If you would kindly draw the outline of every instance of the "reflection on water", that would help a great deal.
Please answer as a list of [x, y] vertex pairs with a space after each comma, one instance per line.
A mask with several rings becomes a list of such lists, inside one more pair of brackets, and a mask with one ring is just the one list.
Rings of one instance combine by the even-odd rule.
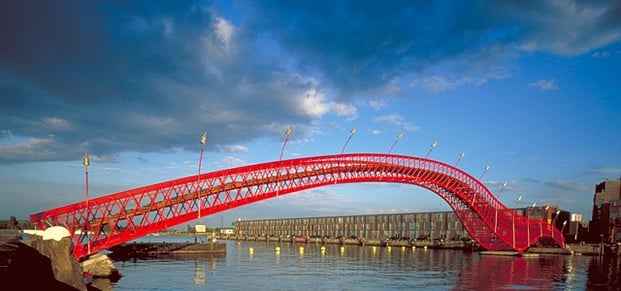
[[554, 290], [620, 290], [620, 264], [618, 258], [604, 258], [581, 256], [567, 256], [511, 257], [482, 255], [454, 250], [437, 250], [416, 248], [328, 245], [227, 241], [227, 255], [220, 257], [199, 257], [179, 259], [170, 258], [158, 260], [115, 262], [123, 277], [111, 286], [115, 289], [147, 290], [151, 289], [168, 290], [240, 289], [259, 290], [395, 290], [417, 289], [462, 290], [497, 290], [501, 289]]
[[621, 260], [617, 257], [605, 257], [603, 258], [593, 258], [589, 263], [587, 272], [589, 273], [587, 284], [588, 289], [593, 290], [621, 290]]
[[520, 257], [514, 257], [482, 255], [479, 259], [469, 265], [461, 274], [459, 283], [456, 287], [459, 289], [478, 289], [491, 290], [506, 289], [510, 290], [521, 289], [537, 289], [546, 290], [553, 289], [557, 286], [566, 286], [568, 285], [563, 275], [565, 272], [565, 258], [560, 256]]
[[196, 261], [195, 264], [195, 271], [194, 284], [197, 285], [201, 285], [205, 284], [206, 280], [206, 276], [204, 263]]

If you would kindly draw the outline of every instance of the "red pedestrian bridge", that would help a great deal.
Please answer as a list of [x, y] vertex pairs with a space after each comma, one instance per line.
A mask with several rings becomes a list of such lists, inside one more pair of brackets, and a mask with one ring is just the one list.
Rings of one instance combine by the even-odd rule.
[[63, 226], [71, 232], [74, 256], [81, 258], [116, 245], [199, 218], [199, 214], [205, 216], [279, 196], [328, 185], [367, 182], [384, 182], [412, 184], [432, 191], [448, 203], [471, 237], [487, 250], [513, 250], [522, 252], [543, 238], [547, 240], [553, 239], [560, 248], [566, 245], [560, 231], [545, 221], [520, 215], [501, 203], [482, 182], [456, 167], [430, 159], [403, 155], [370, 153], [352, 153], [309, 157], [269, 162], [227, 169], [185, 177], [125, 191], [41, 212], [30, 216], [30, 220], [42, 230], [52, 226]]

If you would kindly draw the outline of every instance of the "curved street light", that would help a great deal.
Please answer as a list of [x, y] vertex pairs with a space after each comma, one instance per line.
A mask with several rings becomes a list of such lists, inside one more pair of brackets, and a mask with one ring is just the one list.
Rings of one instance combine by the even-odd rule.
[[457, 167], [460, 162], [465, 155], [465, 152], [461, 152], [457, 161], [454, 166], [455, 167]]
[[500, 198], [500, 196], [506, 188], [508, 184], [507, 180], [506, 182], [505, 180], [502, 184], [502, 186], [497, 196], [498, 198], [499, 200]]
[[397, 143], [403, 136], [403, 132], [400, 132], [397, 136], [396, 140], [394, 142], [391, 146], [388, 152], [390, 154], [392, 151], [394, 147]]
[[351, 139], [355, 133], [356, 133], [357, 129], [358, 128], [354, 127], [350, 130], [350, 134], [342, 148], [341, 153], [342, 155], [344, 152], [346, 147]]
[[[283, 155], [288, 139], [292, 132], [292, 128], [290, 125], [285, 131], [285, 136], [279, 158], [279, 161], [282, 160]], [[279, 195], [280, 183], [280, 170], [278, 170], [277, 175], [277, 179], [276, 184], [277, 182], [276, 197], [280, 196]]]
[[490, 165], [486, 165], [484, 168], [484, 170], [482, 174], [480, 176], [479, 180], [483, 180], [482, 179], [486, 172], [490, 169]]
[[518, 207], [520, 205], [518, 205], [521, 201], [523, 197], [523, 195], [519, 195], [516, 200], [515, 203], [514, 207], [513, 207], [514, 209]]
[[201, 216], [201, 207], [202, 209], [201, 197], [200, 176], [201, 168], [203, 157], [204, 150], [207, 139], [207, 135], [206, 131], [201, 135], [200, 140], [200, 155], [198, 167], [197, 183], [198, 201], [198, 217], [200, 220]]
[[83, 156], [82, 162], [85, 167], [85, 196], [86, 212], [85, 227], [86, 231], [87, 247], [87, 251], [89, 255], [90, 253], [90, 239], [89, 235], [90, 225], [90, 210], [89, 201], [88, 180], [88, 167], [90, 164], [90, 160], [88, 154], [88, 152], [85, 152]]
[[546, 223], [548, 220], [547, 215], [549, 207], [549, 205], [546, 205], [544, 209], [541, 214], [540, 227], [540, 236], [543, 236], [544, 218], [546, 219]]
[[292, 131], [292, 127], [290, 125], [285, 131], [285, 138], [283, 142], [282, 148], [280, 153], [279, 160], [282, 160], [282, 156], [283, 156], [286, 145], [288, 141], [288, 137], [291, 135]]
[[[495, 212], [495, 226], [494, 230], [495, 232], [497, 231], [498, 221], [497, 222], [498, 216], [498, 205], [496, 205]], [[507, 181], [503, 182], [501, 190], [499, 192], [497, 199], [500, 200], [500, 195], [507, 185]]]
[[[530, 247], [530, 219], [531, 211], [529, 210], [528, 209], [526, 213], [527, 221], [527, 240]], [[534, 210], [536, 206], [536, 202], [532, 204], [531, 208]]]
[[551, 234], [552, 238], [554, 238], [554, 234], [553, 229], [556, 228], [555, 225], [555, 223], [561, 211], [559, 208], [555, 213], [555, 216], [552, 222]]
[[428, 158], [431, 153], [436, 146], [437, 146], [438, 142], [436, 141], [434, 141], [431, 145], [429, 150], [426, 155], [425, 158]]

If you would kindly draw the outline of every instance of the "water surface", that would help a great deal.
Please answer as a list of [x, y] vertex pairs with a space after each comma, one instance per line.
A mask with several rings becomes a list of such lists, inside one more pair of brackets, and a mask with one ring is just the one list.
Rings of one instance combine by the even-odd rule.
[[[115, 263], [123, 277], [116, 283], [101, 283], [103, 288], [117, 290], [408, 290], [415, 289], [438, 290], [621, 290], [619, 258], [603, 258], [585, 256], [543, 255], [536, 257], [512, 257], [483, 255], [455, 250], [439, 250], [416, 248], [324, 245], [314, 244], [300, 244], [246, 241], [226, 241], [228, 254], [214, 257], [200, 256], [188, 256], [180, 258], [165, 258], [150, 260], [133, 260]], [[141, 241], [191, 241], [191, 237], [160, 237], [144, 237]]]

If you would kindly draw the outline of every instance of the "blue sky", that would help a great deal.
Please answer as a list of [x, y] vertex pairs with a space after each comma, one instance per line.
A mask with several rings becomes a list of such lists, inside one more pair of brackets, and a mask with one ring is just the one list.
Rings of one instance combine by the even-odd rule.
[[[339, 153], [354, 126], [358, 129], [347, 146], [346, 152], [387, 152], [400, 132], [404, 133], [392, 153], [424, 157], [434, 141], [439, 142], [429, 157], [454, 165], [462, 151], [466, 154], [458, 166], [477, 178], [490, 165], [482, 180], [492, 192], [499, 193], [504, 181], [508, 184], [499, 197], [509, 207], [554, 204], [590, 219], [595, 183], [621, 177], [621, 6], [619, 1], [436, 1], [427, 4], [411, 1], [173, 1], [165, 3], [102, 1], [2, 1], [0, 9], [0, 218], [27, 215], [84, 199], [84, 168], [80, 161], [85, 150], [90, 154], [89, 193], [92, 198], [197, 173], [201, 133], [209, 133], [201, 172], [278, 159], [287, 126], [294, 128], [283, 158]], [[355, 185], [335, 185], [285, 196], [204, 218], [205, 223], [216, 226], [240, 219], [450, 210], [447, 204], [431, 192], [408, 185], [368, 183]]]

